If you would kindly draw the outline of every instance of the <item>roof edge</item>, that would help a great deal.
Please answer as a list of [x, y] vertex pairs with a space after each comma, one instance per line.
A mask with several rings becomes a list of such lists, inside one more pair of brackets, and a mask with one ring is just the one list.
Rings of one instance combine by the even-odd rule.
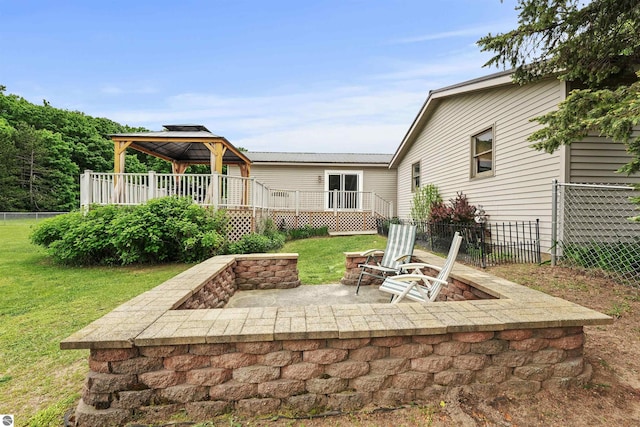
[[439, 99], [455, 95], [477, 91], [510, 84], [515, 84], [512, 79], [515, 69], [511, 69], [494, 73], [487, 75], [429, 91], [426, 99], [413, 121], [391, 159], [389, 163], [389, 168], [396, 167], [408, 149], [415, 136], [415, 132], [421, 127], [420, 125], [427, 116], [433, 104], [434, 108]]

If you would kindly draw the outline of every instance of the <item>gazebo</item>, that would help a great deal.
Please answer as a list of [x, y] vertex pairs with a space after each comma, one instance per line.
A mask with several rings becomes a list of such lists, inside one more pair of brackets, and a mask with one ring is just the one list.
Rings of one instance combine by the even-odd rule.
[[[251, 161], [246, 155], [230, 143], [226, 138], [213, 134], [204, 125], [183, 124], [181, 125], [164, 125], [163, 131], [141, 132], [114, 134], [110, 136], [114, 143], [114, 172], [111, 176], [104, 174], [92, 180], [90, 170], [86, 178], [84, 204], [103, 200], [107, 195], [110, 203], [129, 204], [137, 204], [153, 198], [169, 195], [191, 196], [197, 203], [216, 206], [222, 203], [244, 207], [248, 206], [250, 194], [249, 178]], [[172, 174], [157, 174], [153, 171], [146, 174], [125, 173], [125, 154], [127, 147], [170, 162], [172, 166]], [[210, 165], [210, 174], [184, 174], [190, 165]], [[232, 178], [222, 174], [224, 165], [237, 165], [242, 177]]]
[[114, 134], [110, 136], [114, 143], [114, 174], [120, 174], [124, 172], [126, 148], [130, 148], [171, 162], [173, 174], [183, 174], [190, 165], [203, 164], [209, 164], [212, 172], [222, 173], [223, 164], [231, 164], [239, 166], [242, 177], [249, 177], [251, 160], [225, 138], [212, 133], [203, 125], [184, 124], [180, 125], [163, 125], [164, 130], [160, 131]]

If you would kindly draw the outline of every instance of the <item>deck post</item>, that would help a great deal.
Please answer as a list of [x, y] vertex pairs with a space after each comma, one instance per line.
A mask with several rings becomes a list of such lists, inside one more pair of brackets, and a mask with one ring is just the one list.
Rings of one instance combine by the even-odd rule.
[[214, 209], [218, 209], [220, 193], [220, 182], [219, 175], [217, 172], [213, 172], [212, 175], [212, 202]]
[[92, 170], [86, 170], [81, 176], [80, 183], [80, 203], [81, 211], [85, 213], [87, 212], [92, 201], [91, 180]]
[[156, 197], [157, 181], [156, 171], [149, 171], [148, 174], [148, 195], [147, 193], [148, 200], [152, 200]]
[[371, 192], [371, 213], [372, 217], [375, 216], [376, 208], [375, 204], [376, 200], [376, 196], [375, 192]]
[[251, 202], [253, 206], [253, 216], [255, 219], [256, 215], [256, 210], [258, 202], [257, 197], [256, 184], [255, 177], [251, 177], [253, 178], [250, 178], [251, 186], [252, 202]]

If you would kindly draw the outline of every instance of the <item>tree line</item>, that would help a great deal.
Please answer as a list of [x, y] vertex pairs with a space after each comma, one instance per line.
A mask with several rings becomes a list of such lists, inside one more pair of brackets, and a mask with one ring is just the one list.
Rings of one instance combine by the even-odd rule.
[[[71, 111], [53, 107], [45, 100], [42, 105], [36, 105], [19, 96], [5, 93], [7, 87], [0, 85], [0, 211], [70, 211], [79, 207], [79, 174], [87, 169], [99, 172], [113, 172], [113, 143], [108, 135], [119, 133], [147, 131], [143, 128], [123, 125], [106, 118], [96, 118], [77, 111]], [[149, 171], [170, 172], [169, 162], [141, 153], [127, 153], [126, 172], [132, 173]]]

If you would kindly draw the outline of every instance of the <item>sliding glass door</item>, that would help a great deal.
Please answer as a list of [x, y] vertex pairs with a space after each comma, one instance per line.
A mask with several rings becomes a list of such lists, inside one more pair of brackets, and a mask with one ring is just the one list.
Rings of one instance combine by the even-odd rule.
[[356, 210], [360, 209], [361, 203], [362, 171], [325, 171], [325, 187], [327, 191], [326, 208], [330, 210], [335, 209], [339, 209]]

